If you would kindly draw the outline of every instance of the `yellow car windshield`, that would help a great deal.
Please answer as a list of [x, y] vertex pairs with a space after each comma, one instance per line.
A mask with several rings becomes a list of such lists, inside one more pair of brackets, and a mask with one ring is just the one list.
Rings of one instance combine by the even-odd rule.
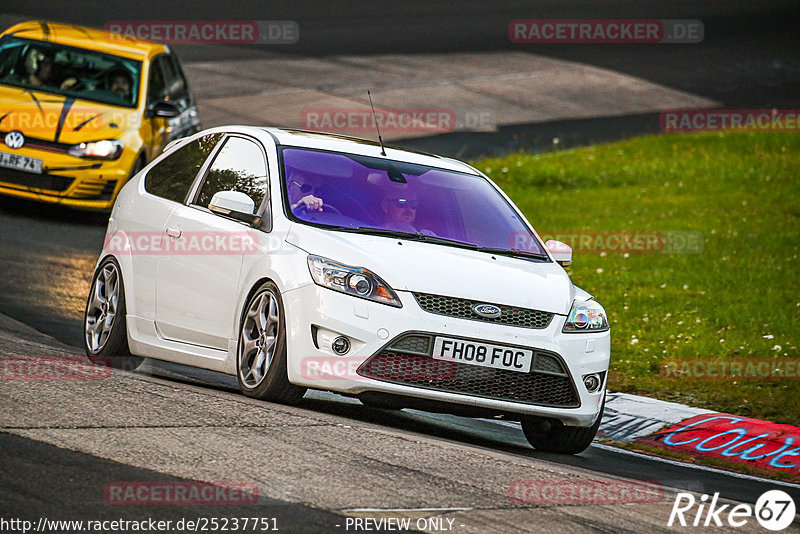
[[142, 62], [134, 60], [81, 48], [77, 48], [54, 43], [7, 36], [0, 39], [0, 84], [9, 85], [125, 107], [137, 107]]

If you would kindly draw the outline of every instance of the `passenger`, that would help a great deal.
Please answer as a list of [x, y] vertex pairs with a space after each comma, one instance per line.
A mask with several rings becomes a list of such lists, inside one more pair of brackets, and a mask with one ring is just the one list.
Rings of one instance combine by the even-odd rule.
[[54, 81], [53, 62], [51, 57], [37, 49], [33, 48], [27, 52], [25, 60], [25, 68], [27, 75], [24, 80], [29, 84], [39, 86], [47, 85], [54, 86]]
[[73, 77], [67, 79], [60, 83], [56, 80], [54, 61], [52, 56], [47, 53], [35, 48], [31, 48], [26, 54], [25, 63], [25, 67], [27, 74], [24, 81], [31, 85], [40, 86], [58, 87], [61, 89], [68, 89], [77, 84], [77, 79]]

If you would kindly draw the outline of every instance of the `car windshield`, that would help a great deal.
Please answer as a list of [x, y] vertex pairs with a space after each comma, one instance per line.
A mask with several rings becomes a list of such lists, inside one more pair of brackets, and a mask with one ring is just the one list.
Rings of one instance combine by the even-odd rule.
[[65, 46], [55, 43], [5, 36], [0, 41], [0, 83], [124, 107], [136, 107], [138, 100], [141, 62], [134, 60], [84, 49]]
[[281, 149], [284, 175], [284, 198], [294, 219], [306, 223], [367, 234], [389, 235], [501, 253], [505, 252], [546, 258], [543, 246], [503, 196], [482, 176], [427, 166], [358, 155], [291, 147]]

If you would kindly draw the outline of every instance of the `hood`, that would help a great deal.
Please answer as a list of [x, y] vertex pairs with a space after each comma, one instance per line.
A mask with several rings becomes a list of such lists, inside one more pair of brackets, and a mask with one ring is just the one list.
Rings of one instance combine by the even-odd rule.
[[0, 131], [19, 130], [27, 137], [48, 141], [72, 144], [94, 140], [119, 138], [124, 131], [134, 125], [139, 113], [135, 110], [45, 92], [28, 90], [0, 84]]
[[296, 223], [290, 229], [286, 238], [287, 242], [311, 254], [322, 256], [349, 265], [368, 269], [384, 279], [394, 290], [427, 293], [540, 310], [563, 315], [568, 314], [573, 300], [579, 289], [574, 286], [563, 268], [553, 262], [545, 263], [479, 252], [436, 244], [386, 237], [327, 230]]

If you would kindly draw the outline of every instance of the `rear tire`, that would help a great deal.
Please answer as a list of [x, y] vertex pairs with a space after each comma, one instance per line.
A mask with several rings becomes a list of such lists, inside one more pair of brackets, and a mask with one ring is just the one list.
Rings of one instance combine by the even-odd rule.
[[84, 316], [84, 349], [89, 360], [98, 365], [109, 365], [113, 368], [133, 371], [140, 366], [144, 358], [132, 355], [129, 349], [127, 333], [125, 295], [120, 266], [113, 258], [108, 258], [99, 266], [93, 278]]
[[602, 420], [605, 402], [605, 394], [596, 422], [590, 427], [579, 427], [567, 426], [556, 420], [549, 429], [542, 432], [536, 421], [527, 420], [522, 422], [523, 433], [530, 444], [536, 449], [541, 451], [562, 454], [579, 454], [588, 448], [596, 435]]
[[290, 405], [297, 404], [302, 398], [307, 389], [291, 384], [288, 379], [287, 366], [286, 333], [283, 303], [277, 286], [271, 282], [265, 282], [254, 293], [247, 302], [241, 320], [237, 350], [237, 378], [241, 392], [248, 397]]

